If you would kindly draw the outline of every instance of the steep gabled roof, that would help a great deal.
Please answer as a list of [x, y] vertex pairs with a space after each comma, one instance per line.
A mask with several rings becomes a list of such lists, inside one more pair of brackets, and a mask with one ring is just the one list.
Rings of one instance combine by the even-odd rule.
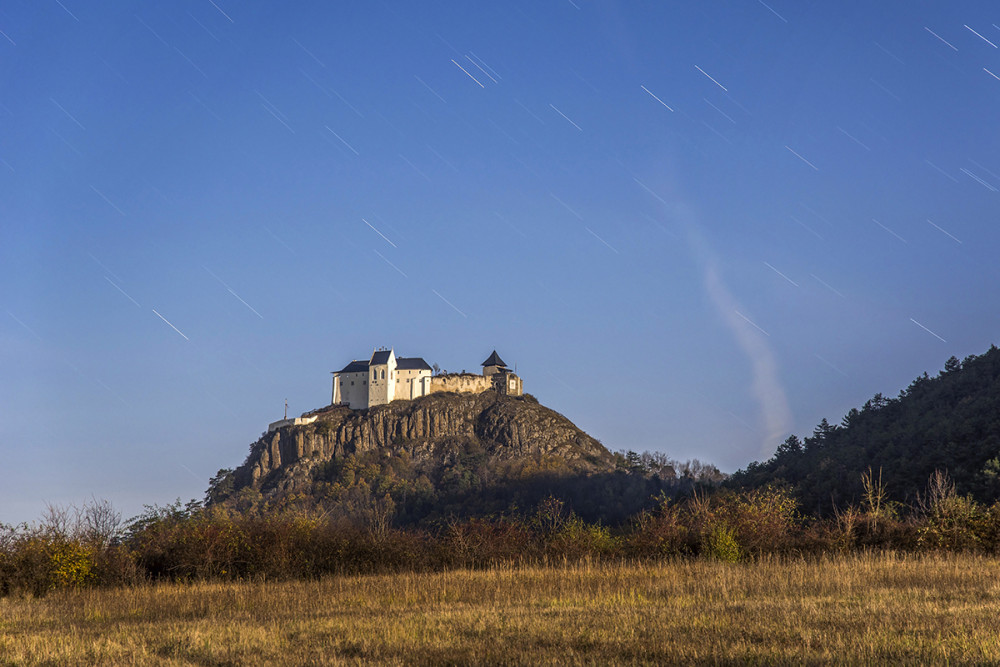
[[406, 358], [398, 357], [397, 360], [397, 370], [432, 370], [423, 358]]
[[389, 358], [392, 353], [392, 350], [380, 350], [374, 352], [368, 365], [383, 365], [388, 363]]
[[[337, 373], [367, 372], [371, 365], [381, 365], [386, 364], [392, 351], [375, 351], [370, 361], [362, 361], [354, 360]], [[396, 357], [396, 368], [402, 370], [433, 370], [422, 357], [409, 358]]]
[[367, 372], [369, 365], [369, 361], [360, 361], [354, 360], [337, 373]]
[[500, 358], [495, 349], [488, 359], [481, 364], [483, 366], [492, 366], [507, 367], [506, 363]]

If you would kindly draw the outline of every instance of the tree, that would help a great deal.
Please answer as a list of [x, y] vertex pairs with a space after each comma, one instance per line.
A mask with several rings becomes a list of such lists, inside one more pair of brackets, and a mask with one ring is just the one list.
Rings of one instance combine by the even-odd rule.
[[372, 498], [371, 514], [368, 527], [371, 534], [378, 542], [384, 541], [391, 527], [392, 520], [396, 512], [396, 505], [389, 494], [386, 492], [382, 498]]
[[877, 530], [879, 521], [889, 517], [888, 495], [882, 479], [882, 469], [880, 468], [876, 479], [870, 466], [862, 476], [863, 495], [864, 507], [873, 530]]
[[986, 463], [980, 474], [986, 483], [988, 493], [995, 494], [1000, 488], [1000, 456], [989, 459]]
[[779, 460], [782, 459], [794, 457], [802, 453], [803, 445], [797, 436], [793, 434], [789, 436], [786, 440], [777, 447], [774, 458]]
[[205, 502], [209, 504], [221, 502], [230, 496], [234, 490], [234, 477], [232, 469], [225, 468], [220, 470], [209, 480], [209, 487], [206, 493]]
[[856, 423], [861, 413], [855, 408], [851, 408], [848, 412], [842, 419], [841, 423], [841, 427], [846, 429], [851, 427], [852, 425]]
[[92, 499], [92, 501], [85, 504], [80, 513], [81, 531], [86, 538], [95, 542], [104, 548], [121, 538], [122, 524], [122, 514], [115, 509], [109, 501]]
[[830, 424], [824, 417], [814, 430], [812, 436], [805, 439], [805, 449], [812, 450], [822, 447], [827, 444], [830, 436], [839, 428]]
[[823, 418], [818, 426], [814, 429], [813, 438], [819, 442], [825, 443], [838, 428], [828, 423], [827, 418]]
[[954, 356], [952, 356], [945, 362], [943, 374], [951, 372], [957, 370], [961, 369], [961, 362]]
[[889, 403], [888, 399], [885, 399], [881, 392], [875, 394], [873, 398], [867, 401], [864, 405], [862, 410], [863, 412], [870, 411], [876, 411], [886, 407]]

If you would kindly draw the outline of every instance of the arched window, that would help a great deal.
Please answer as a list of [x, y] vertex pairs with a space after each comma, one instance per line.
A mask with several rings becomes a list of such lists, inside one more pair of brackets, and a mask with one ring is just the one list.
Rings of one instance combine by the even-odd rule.
[[385, 379], [385, 371], [384, 368], [381, 372], [381, 379]]

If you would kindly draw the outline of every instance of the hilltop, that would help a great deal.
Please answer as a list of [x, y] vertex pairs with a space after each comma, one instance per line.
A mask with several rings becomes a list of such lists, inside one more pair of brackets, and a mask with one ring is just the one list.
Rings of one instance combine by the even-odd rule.
[[893, 399], [877, 394], [859, 409], [851, 409], [837, 425], [823, 419], [809, 438], [789, 437], [769, 460], [753, 463], [730, 479], [732, 485], [754, 488], [770, 483], [792, 484], [805, 512], [824, 514], [858, 501], [863, 493], [861, 477], [870, 467], [877, 475], [879, 471], [889, 500], [912, 502], [926, 490], [928, 479], [936, 470], [947, 471], [958, 493], [986, 503], [1000, 498], [1000, 349], [993, 345], [985, 354], [968, 356], [962, 362], [952, 356], [935, 378], [923, 373]]
[[608, 511], [624, 514], [650, 499], [662, 486], [645, 476], [625, 475], [622, 456], [613, 454], [562, 415], [542, 405], [530, 395], [510, 396], [490, 390], [479, 393], [440, 392], [410, 400], [399, 400], [362, 410], [333, 405], [304, 414], [301, 419], [283, 422], [253, 443], [244, 464], [213, 479], [208, 494], [209, 503], [251, 512], [297, 507], [318, 508], [328, 513], [370, 521], [385, 513], [404, 523], [455, 515], [478, 515], [510, 511], [533, 506], [548, 494], [555, 494], [586, 515], [608, 517]]

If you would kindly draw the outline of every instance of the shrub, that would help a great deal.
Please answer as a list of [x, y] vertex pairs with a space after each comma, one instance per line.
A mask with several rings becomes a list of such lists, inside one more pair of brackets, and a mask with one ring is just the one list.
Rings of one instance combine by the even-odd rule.
[[454, 521], [449, 523], [439, 536], [437, 542], [440, 563], [452, 567], [481, 567], [505, 563], [513, 563], [530, 559], [536, 553], [528, 530], [521, 523], [505, 519], [490, 520], [474, 518], [462, 522]]
[[726, 525], [731, 526], [735, 538], [749, 552], [756, 554], [789, 550], [795, 542], [794, 537], [797, 530], [797, 503], [787, 489], [766, 486], [761, 488], [743, 492], [730, 499], [723, 498], [720, 504], [720, 511], [726, 518]]
[[639, 558], [659, 558], [684, 554], [692, 552], [691, 531], [682, 506], [665, 498], [656, 511], [644, 511], [637, 515], [623, 541], [623, 551], [629, 556]]
[[770, 552], [789, 551], [795, 547], [799, 530], [796, 502], [787, 489], [770, 486], [737, 492], [723, 490], [711, 496], [696, 494], [685, 503], [685, 507], [690, 535], [699, 541], [692, 548], [702, 548], [719, 525], [725, 525], [746, 554], [758, 555]]
[[936, 471], [930, 478], [926, 495], [921, 497], [918, 502], [918, 508], [922, 510], [923, 520], [917, 529], [917, 542], [919, 547], [953, 551], [965, 551], [979, 549], [987, 524], [988, 516], [970, 496], [960, 496], [956, 493], [954, 484], [944, 471]]
[[596, 524], [588, 524], [575, 515], [572, 515], [557, 528], [547, 536], [545, 547], [546, 554], [551, 557], [571, 561], [576, 561], [586, 558], [602, 558], [613, 554], [618, 544], [617, 540], [611, 536], [610, 532], [606, 527]]
[[77, 588], [92, 583], [96, 580], [94, 550], [87, 545], [74, 541], [55, 540], [47, 546], [50, 571], [50, 587], [54, 588], [63, 587], [70, 587]]
[[702, 553], [713, 559], [725, 562], [739, 562], [743, 557], [743, 551], [737, 541], [734, 531], [724, 523], [718, 523], [711, 528], [706, 537]]

